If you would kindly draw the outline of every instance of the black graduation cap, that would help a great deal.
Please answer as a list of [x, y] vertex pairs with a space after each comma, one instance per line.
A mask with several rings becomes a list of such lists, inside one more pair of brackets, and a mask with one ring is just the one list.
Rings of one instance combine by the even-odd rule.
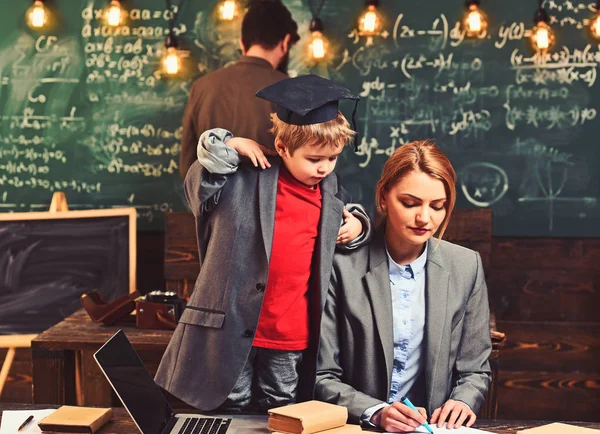
[[289, 124], [298, 125], [308, 125], [321, 123], [329, 121], [337, 117], [339, 100], [346, 99], [356, 100], [352, 117], [353, 128], [356, 130], [355, 116], [358, 102], [360, 98], [344, 87], [330, 80], [311, 74], [279, 81], [258, 91], [255, 96], [277, 104], [276, 113], [280, 120]]

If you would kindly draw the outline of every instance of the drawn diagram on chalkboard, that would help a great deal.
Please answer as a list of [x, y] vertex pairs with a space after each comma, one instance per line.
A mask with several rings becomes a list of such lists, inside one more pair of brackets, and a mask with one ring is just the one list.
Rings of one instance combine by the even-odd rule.
[[505, 195], [509, 188], [509, 180], [507, 174], [504, 169], [494, 164], [487, 162], [473, 162], [463, 167], [460, 172], [459, 177], [461, 190], [469, 202], [479, 207], [488, 207], [497, 202]]
[[[519, 203], [536, 202], [546, 202], [548, 207], [548, 227], [551, 233], [554, 228], [555, 208], [557, 203], [570, 203], [583, 205], [587, 207], [595, 206], [597, 202], [597, 198], [593, 197], [561, 197], [568, 179], [568, 166], [564, 163], [556, 163], [550, 160], [544, 161], [536, 161], [532, 176], [524, 180], [520, 190], [526, 189], [525, 195], [518, 198]], [[585, 217], [584, 213], [579, 217]]]

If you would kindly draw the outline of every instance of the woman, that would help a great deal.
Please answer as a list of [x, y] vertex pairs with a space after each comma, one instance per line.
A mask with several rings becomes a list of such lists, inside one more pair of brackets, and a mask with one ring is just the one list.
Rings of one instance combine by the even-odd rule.
[[[315, 398], [348, 407], [351, 421], [381, 427], [387, 431], [400, 432], [412, 431], [426, 420], [427, 413], [431, 414], [430, 423], [453, 428], [473, 425], [489, 385], [491, 374], [488, 359], [491, 349], [488, 297], [480, 255], [476, 252], [441, 240], [456, 200], [455, 185], [456, 175], [448, 159], [436, 146], [428, 142], [414, 142], [399, 147], [386, 163], [376, 191], [376, 202], [385, 219], [370, 244], [352, 252], [336, 254], [321, 330], [319, 362]], [[420, 414], [399, 402], [405, 394], [419, 409]], [[439, 230], [439, 239], [431, 238]]]

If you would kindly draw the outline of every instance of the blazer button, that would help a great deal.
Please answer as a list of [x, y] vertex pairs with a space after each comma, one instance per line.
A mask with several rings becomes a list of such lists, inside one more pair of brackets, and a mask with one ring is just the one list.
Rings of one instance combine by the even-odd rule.
[[244, 336], [247, 337], [252, 337], [253, 335], [253, 330], [249, 329], [246, 329], [244, 332]]
[[260, 283], [260, 282], [256, 284], [256, 289], [260, 292], [264, 292], [266, 288], [266, 285], [264, 283]]

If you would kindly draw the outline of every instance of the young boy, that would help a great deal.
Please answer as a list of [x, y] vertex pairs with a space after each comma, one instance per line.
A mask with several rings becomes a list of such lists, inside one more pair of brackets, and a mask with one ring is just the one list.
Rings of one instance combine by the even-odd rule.
[[[257, 96], [278, 104], [277, 113], [272, 115], [275, 147], [280, 157], [266, 158], [262, 147], [252, 140], [232, 137], [228, 131], [219, 128], [202, 133], [198, 147], [198, 160], [191, 167], [185, 179], [186, 198], [195, 216], [201, 268], [194, 290], [160, 364], [155, 381], [172, 394], [193, 406], [206, 411], [216, 409], [242, 409], [252, 403], [262, 410], [295, 402], [299, 381], [298, 369], [303, 357], [309, 372], [301, 383], [311, 394], [314, 381], [319, 326], [329, 282], [335, 246], [349, 243], [345, 248], [357, 247], [367, 242], [371, 231], [368, 217], [358, 204], [352, 212], [361, 217], [362, 223], [343, 208], [350, 198], [332, 173], [338, 156], [355, 133], [338, 109], [338, 99], [359, 99], [346, 89], [326, 79], [311, 75], [280, 81], [259, 91]], [[240, 156], [248, 157], [253, 164], [240, 164]]]

